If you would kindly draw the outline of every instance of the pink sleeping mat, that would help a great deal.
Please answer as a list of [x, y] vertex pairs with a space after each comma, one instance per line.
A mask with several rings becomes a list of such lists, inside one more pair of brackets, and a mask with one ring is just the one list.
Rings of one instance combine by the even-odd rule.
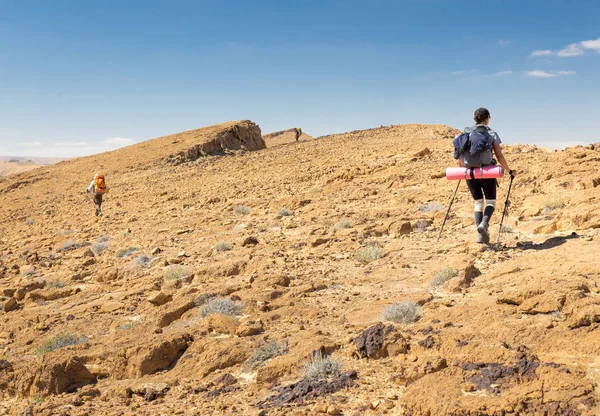
[[450, 167], [446, 169], [446, 178], [449, 180], [462, 180], [481, 179], [485, 179], [502, 178], [504, 174], [504, 169], [500, 166], [489, 166], [472, 168], [456, 167]]

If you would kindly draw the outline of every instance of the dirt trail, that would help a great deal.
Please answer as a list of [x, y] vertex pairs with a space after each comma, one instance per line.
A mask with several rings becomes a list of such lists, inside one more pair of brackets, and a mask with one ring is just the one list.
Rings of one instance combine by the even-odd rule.
[[[452, 165], [451, 140], [456, 130], [442, 125], [399, 125], [324, 137], [287, 146], [265, 147], [257, 126], [245, 120], [157, 139], [110, 153], [68, 161], [32, 172], [0, 179], [0, 388], [0, 414], [17, 415], [29, 406], [32, 414], [105, 415], [207, 414], [296, 415], [314, 414], [403, 415], [594, 415], [599, 413], [600, 351], [600, 269], [597, 262], [600, 187], [595, 168], [600, 157], [596, 146], [550, 151], [522, 145], [505, 147], [506, 158], [520, 171], [501, 244], [488, 247], [475, 244], [471, 198], [463, 185], [439, 244], [434, 243], [455, 185], [443, 178], [444, 167]], [[81, 194], [97, 169], [105, 172], [111, 191], [104, 204], [105, 218], [96, 218], [87, 197]], [[343, 364], [325, 380], [304, 378], [304, 366], [317, 350]], [[413, 323], [382, 322], [385, 308], [407, 299], [418, 305], [420, 318]], [[502, 210], [508, 179], [500, 180], [498, 212]], [[492, 221], [492, 237], [495, 242], [500, 213]], [[209, 314], [211, 308], [239, 315]]]

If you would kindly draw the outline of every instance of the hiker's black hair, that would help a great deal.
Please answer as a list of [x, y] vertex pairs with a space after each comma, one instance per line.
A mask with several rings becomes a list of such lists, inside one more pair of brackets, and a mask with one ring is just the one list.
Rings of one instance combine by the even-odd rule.
[[485, 108], [479, 108], [475, 111], [474, 116], [474, 120], [477, 124], [481, 124], [485, 121], [491, 116], [489, 111]]

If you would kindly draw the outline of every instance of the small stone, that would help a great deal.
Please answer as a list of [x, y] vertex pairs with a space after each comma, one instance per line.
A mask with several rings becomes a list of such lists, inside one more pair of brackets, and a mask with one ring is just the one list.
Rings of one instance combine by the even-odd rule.
[[179, 253], [178, 251], [177, 257], [181, 258], [184, 257], [190, 257], [190, 255], [185, 251], [180, 251]]
[[84, 252], [83, 256], [86, 257], [95, 257], [95, 254], [91, 248], [89, 248]]
[[68, 314], [65, 319], [67, 320], [65, 321], [71, 321], [75, 319], [75, 316], [72, 314]]
[[330, 415], [338, 415], [341, 413], [340, 409], [332, 405], [330, 405], [327, 409], [327, 414]]
[[402, 224], [398, 230], [398, 235], [405, 235], [409, 234], [413, 232], [413, 228], [410, 222], [406, 222]]
[[169, 295], [165, 295], [165, 294], [161, 292], [157, 292], [150, 295], [147, 299], [149, 302], [155, 306], [160, 306], [165, 304], [171, 301], [173, 296]]
[[258, 335], [264, 331], [263, 325], [261, 321], [243, 321], [235, 333], [237, 336], [242, 337]]
[[71, 279], [73, 281], [79, 281], [83, 279], [82, 275], [78, 273], [73, 275], [72, 274]]
[[317, 247], [321, 245], [325, 244], [331, 240], [330, 238], [322, 237], [318, 237], [311, 239], [310, 243], [311, 247]]
[[4, 312], [9, 312], [18, 309], [19, 305], [16, 299], [14, 298], [10, 298], [10, 299], [6, 301], [2, 304], [2, 308]]
[[158, 329], [155, 329], [154, 333], [157, 334], [162, 334], [163, 332], [164, 331], [160, 328], [156, 328]]
[[245, 238], [242, 244], [243, 247], [250, 246], [254, 246], [258, 244], [259, 244], [259, 242], [257, 238], [253, 236], [249, 236]]
[[464, 385], [463, 390], [466, 392], [472, 392], [476, 390], [476, 388], [474, 384], [472, 383], [468, 383]]
[[151, 252], [151, 255], [156, 255], [162, 252], [162, 249], [158, 247], [154, 248]]

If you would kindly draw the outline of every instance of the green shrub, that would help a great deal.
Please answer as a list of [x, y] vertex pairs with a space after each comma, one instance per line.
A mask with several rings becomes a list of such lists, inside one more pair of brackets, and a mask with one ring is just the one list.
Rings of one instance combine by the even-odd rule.
[[216, 297], [209, 299], [200, 311], [200, 315], [203, 317], [218, 313], [223, 315], [232, 316], [239, 316], [243, 314], [243, 304], [239, 301], [235, 301], [229, 298], [223, 297]]
[[430, 283], [432, 287], [437, 288], [441, 286], [446, 282], [454, 277], [458, 275], [458, 270], [454, 268], [450, 267], [445, 267], [439, 271], [437, 275], [432, 279]]
[[280, 215], [283, 216], [292, 216], [294, 212], [289, 209], [285, 208], [281, 208], [279, 212]]
[[152, 261], [152, 258], [146, 255], [140, 255], [135, 258], [135, 263], [139, 265], [143, 268], [149, 267]]
[[382, 257], [384, 253], [382, 249], [376, 245], [367, 245], [358, 249], [355, 255], [355, 259], [362, 264], [367, 264], [378, 259]]
[[383, 320], [398, 323], [407, 324], [415, 322], [420, 318], [421, 314], [421, 309], [419, 305], [414, 302], [410, 301], [406, 301], [399, 303], [395, 303], [385, 308], [383, 312]]
[[252, 370], [257, 368], [261, 366], [270, 359], [287, 353], [287, 343], [279, 343], [275, 341], [272, 341], [256, 349], [255, 350], [250, 358], [246, 362], [243, 367], [247, 370]]
[[105, 242], [100, 242], [92, 245], [91, 248], [92, 251], [96, 256], [99, 255], [105, 250], [109, 247], [109, 243]]
[[164, 271], [164, 280], [166, 281], [173, 280], [184, 279], [190, 276], [191, 274], [190, 270], [187, 267], [179, 265], [169, 265]]
[[334, 360], [329, 356], [324, 356], [320, 350], [313, 354], [311, 361], [305, 364], [303, 370], [305, 378], [312, 379], [326, 379], [332, 376], [338, 375], [342, 366], [338, 361]]
[[232, 248], [232, 247], [229, 243], [225, 242], [219, 242], [212, 248], [216, 251], [222, 252], [226, 251], [230, 251]]
[[76, 345], [88, 342], [87, 336], [83, 335], [78, 335], [70, 333], [61, 333], [54, 336], [47, 340], [36, 350], [37, 354], [42, 355], [46, 353], [51, 352], [58, 349], [72, 345]]
[[235, 206], [233, 209], [236, 214], [241, 215], [247, 215], [249, 214], [251, 210], [249, 207], [245, 206]]
[[134, 247], [128, 247], [130, 248], [120, 250], [116, 253], [116, 257], [118, 258], [122, 258], [131, 256], [131, 255], [139, 250], [138, 248]]
[[96, 242], [99, 243], [104, 243], [109, 242], [111, 238], [108, 236], [101, 236], [97, 238]]
[[45, 283], [45, 287], [50, 288], [62, 288], [65, 286], [63, 282], [59, 280], [52, 280], [50, 281], [46, 281]]

